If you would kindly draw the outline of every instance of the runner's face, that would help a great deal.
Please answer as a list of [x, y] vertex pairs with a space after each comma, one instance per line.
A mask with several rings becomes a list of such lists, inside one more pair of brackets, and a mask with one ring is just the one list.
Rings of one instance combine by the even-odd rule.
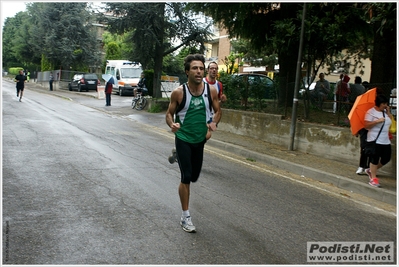
[[213, 63], [209, 65], [208, 73], [210, 78], [213, 79], [215, 79], [217, 76], [218, 70], [218, 66], [215, 64]]
[[204, 76], [204, 64], [200, 61], [196, 60], [198, 61], [192, 61], [190, 65], [190, 70], [185, 72], [188, 76], [188, 81], [193, 83], [198, 84], [202, 83], [202, 80]]

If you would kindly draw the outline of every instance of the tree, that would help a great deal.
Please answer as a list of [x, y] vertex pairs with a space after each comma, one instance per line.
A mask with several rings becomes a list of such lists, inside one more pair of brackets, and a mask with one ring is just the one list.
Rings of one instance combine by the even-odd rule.
[[[364, 19], [362, 6], [351, 3], [328, 3], [308, 3], [305, 24], [305, 31], [303, 59], [306, 71], [307, 84], [311, 84], [318, 75], [321, 67], [327, 65], [328, 72], [332, 72], [335, 68], [335, 64], [342, 54], [342, 49], [347, 49], [347, 53], [341, 59], [343, 63], [341, 71], [346, 73], [350, 73], [362, 59], [367, 57], [368, 40], [370, 40], [372, 35], [369, 25]], [[310, 104], [309, 97], [304, 97], [305, 112], [304, 117], [308, 120]], [[353, 66], [349, 65], [349, 58], [354, 58], [358, 61]], [[305, 87], [306, 92], [305, 96], [309, 96], [309, 92], [308, 87]], [[350, 20], [352, 27], [346, 27]]]
[[370, 83], [379, 86], [384, 85], [382, 89], [389, 95], [391, 88], [396, 88], [397, 78], [397, 40], [397, 12], [396, 3], [372, 3], [365, 6], [369, 20], [373, 28], [374, 38], [371, 70], [372, 68]]
[[193, 46], [198, 48], [201, 53], [205, 50], [204, 44], [207, 38], [210, 36], [207, 25], [203, 25], [193, 18], [190, 12], [185, 9], [185, 3], [176, 2], [166, 3], [119, 3], [107, 2], [106, 7], [107, 13], [112, 13], [113, 17], [108, 19], [109, 31], [113, 33], [121, 33], [131, 32], [131, 44], [134, 48], [131, 60], [140, 62], [145, 67], [152, 65], [154, 66], [153, 97], [157, 98], [161, 96], [160, 84], [160, 80], [163, 64], [163, 57], [181, 48]]
[[10, 67], [16, 67], [18, 64], [18, 60], [14, 52], [13, 53], [13, 48], [12, 41], [14, 38], [15, 31], [18, 29], [18, 20], [14, 17], [10, 18], [6, 18], [3, 29], [2, 38], [2, 57], [3, 67], [9, 68]]
[[132, 58], [132, 51], [135, 49], [131, 46], [130, 39], [131, 33], [125, 33], [121, 35], [117, 34], [112, 34], [108, 31], [105, 31], [102, 36], [103, 48], [105, 52], [105, 57], [103, 58], [103, 62], [102, 67], [105, 71], [106, 61], [110, 59], [115, 59], [113, 60]]
[[7, 18], [3, 30], [3, 64], [8, 66], [15, 65], [22, 66], [26, 67], [34, 65], [40, 65], [40, 54], [37, 54], [32, 47], [31, 42], [30, 29], [30, 25], [29, 16], [27, 12], [18, 12], [15, 16], [11, 18]]
[[251, 66], [257, 66], [255, 67], [264, 66], [270, 66], [274, 67], [277, 63], [278, 65], [277, 55], [275, 54], [268, 55], [267, 50], [262, 47], [260, 49], [254, 49], [251, 45], [249, 40], [243, 39], [237, 39], [231, 41], [232, 50], [237, 53], [242, 54], [242, 60]]
[[[242, 62], [240, 62], [244, 54], [242, 53], [235, 53], [231, 52], [228, 56], [226, 56], [224, 60], [222, 60], [226, 67], [226, 72], [229, 74], [238, 73], [238, 67], [241, 66], [242, 66]], [[238, 64], [235, 62], [239, 61], [240, 63]]]
[[184, 58], [188, 55], [197, 53], [199, 51], [193, 50], [193, 49], [189, 47], [185, 47], [185, 48], [180, 49], [178, 53], [172, 53], [165, 56], [163, 62], [163, 72], [168, 75], [177, 76], [179, 77], [179, 81], [181, 84], [187, 82], [187, 76], [185, 72], [184, 68], [182, 68], [182, 62], [184, 62]]
[[292, 99], [294, 86], [289, 84], [295, 80], [297, 54], [299, 41], [297, 32], [300, 25], [300, 21], [298, 17], [298, 10], [301, 10], [301, 4], [295, 4], [256, 3], [208, 3], [190, 3], [189, 7], [196, 11], [201, 12], [213, 18], [215, 22], [219, 23], [226, 28], [231, 38], [243, 38], [249, 40], [253, 49], [259, 51], [261, 50], [270, 55], [277, 54], [280, 67], [279, 71], [280, 87], [279, 103], [282, 107], [290, 99]]
[[[295, 84], [296, 68], [302, 12], [302, 3], [258, 3], [190, 3], [189, 5], [193, 10], [203, 12], [225, 27], [229, 33], [230, 37], [243, 38], [249, 40], [253, 48], [269, 55], [277, 54], [279, 66], [279, 82], [280, 86], [278, 99], [280, 106], [291, 106]], [[353, 33], [358, 32], [361, 27], [368, 27], [363, 19], [359, 19], [362, 15], [353, 3], [317, 3], [308, 5], [305, 31], [304, 56], [313, 75], [317, 74], [318, 66], [313, 63], [318, 62], [324, 64], [329, 56], [351, 46], [353, 42]]]
[[43, 55], [51, 65], [52, 69], [60, 67], [68, 69], [70, 68], [86, 70], [91, 66], [98, 66], [100, 62], [99, 48], [95, 33], [92, 28], [90, 19], [93, 17], [86, 8], [87, 3], [81, 2], [53, 2], [45, 3], [35, 2], [28, 5], [27, 9], [31, 17], [30, 20], [32, 27], [30, 28], [31, 44], [36, 52]]

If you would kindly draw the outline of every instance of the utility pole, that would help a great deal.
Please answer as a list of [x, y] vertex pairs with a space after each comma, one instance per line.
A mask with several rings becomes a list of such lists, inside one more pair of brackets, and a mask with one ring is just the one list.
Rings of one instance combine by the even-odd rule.
[[290, 139], [289, 150], [294, 150], [294, 146], [295, 132], [297, 117], [297, 113], [298, 97], [297, 99], [298, 92], [299, 82], [301, 78], [301, 71], [302, 57], [303, 41], [304, 29], [304, 25], [306, 10], [306, 3], [304, 3], [303, 7], [303, 11], [301, 27], [300, 40], [298, 55], [297, 65], [297, 69], [295, 83], [293, 100], [293, 104], [291, 120], [290, 135]]

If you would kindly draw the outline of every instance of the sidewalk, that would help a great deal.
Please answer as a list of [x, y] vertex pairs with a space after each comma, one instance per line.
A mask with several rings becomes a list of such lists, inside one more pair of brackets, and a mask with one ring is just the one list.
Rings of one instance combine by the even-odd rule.
[[[369, 179], [367, 175], [358, 175], [355, 173], [358, 167], [308, 154], [296, 151], [291, 151], [286, 148], [259, 140], [244, 136], [222, 131], [215, 131], [207, 144], [252, 160], [276, 167], [276, 168], [319, 181], [332, 184], [336, 187], [357, 193], [376, 200], [396, 206], [396, 177], [391, 177], [386, 174], [382, 168], [379, 172], [379, 177], [382, 188], [375, 188], [367, 184]], [[30, 83], [30, 89], [53, 94], [57, 94], [57, 91], [50, 92], [46, 90], [39, 85], [33, 86]], [[98, 96], [97, 92], [89, 92], [75, 93], [97, 98]], [[58, 90], [58, 92], [67, 92], [64, 90]]]
[[367, 175], [358, 175], [355, 173], [358, 167], [335, 161], [296, 151], [291, 151], [286, 148], [248, 137], [227, 132], [217, 131], [212, 134], [212, 138], [208, 142], [208, 144], [241, 156], [264, 163], [289, 172], [326, 183], [330, 183], [339, 188], [347, 190], [396, 206], [396, 177], [390, 177], [383, 172], [383, 167], [379, 172], [381, 188], [375, 188], [367, 184], [369, 179]]

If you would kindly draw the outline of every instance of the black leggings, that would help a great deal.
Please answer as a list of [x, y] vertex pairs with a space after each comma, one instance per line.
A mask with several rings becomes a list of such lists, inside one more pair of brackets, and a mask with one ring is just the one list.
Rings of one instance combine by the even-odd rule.
[[205, 138], [203, 142], [194, 144], [188, 143], [179, 139], [176, 136], [175, 141], [178, 162], [181, 173], [181, 183], [185, 184], [189, 184], [192, 182], [196, 182], [198, 179], [201, 171], [203, 159], [204, 145], [206, 141]]
[[375, 164], [373, 165], [378, 165], [378, 164], [380, 161], [382, 165], [386, 165], [391, 159], [391, 146], [389, 143], [388, 145], [376, 144], [375, 153], [375, 154], [370, 157], [370, 163]]
[[366, 143], [368, 130], [367, 130], [363, 128], [358, 133], [360, 136], [360, 145], [361, 149], [360, 154], [359, 167], [365, 169], [369, 168], [369, 157], [365, 154], [364, 150]]

